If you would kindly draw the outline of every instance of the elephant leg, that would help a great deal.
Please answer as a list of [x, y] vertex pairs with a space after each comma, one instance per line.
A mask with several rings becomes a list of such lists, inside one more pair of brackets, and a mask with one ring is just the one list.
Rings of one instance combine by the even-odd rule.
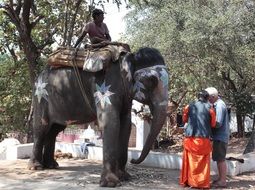
[[119, 119], [119, 114], [115, 110], [107, 111], [98, 110], [98, 119], [98, 123], [101, 128], [102, 126], [104, 130], [103, 147], [103, 170], [101, 175], [100, 186], [105, 187], [112, 187], [121, 186], [120, 181], [117, 175], [117, 171], [118, 151], [118, 144], [119, 128], [120, 124]]
[[43, 145], [45, 136], [47, 133], [49, 129], [48, 118], [46, 113], [45, 115], [46, 106], [39, 107], [38, 102], [37, 104], [36, 102], [34, 111], [33, 130], [33, 135], [34, 143], [31, 157], [30, 158], [28, 165], [28, 169], [33, 170], [39, 170], [43, 169]]
[[123, 114], [121, 118], [120, 122], [121, 129], [120, 127], [119, 142], [119, 149], [118, 154], [119, 152], [118, 167], [118, 176], [121, 181], [128, 180], [129, 180], [131, 176], [126, 170], [126, 165], [128, 157], [128, 144], [131, 131], [131, 114]]
[[44, 143], [43, 160], [43, 164], [45, 168], [53, 169], [57, 169], [59, 166], [55, 159], [54, 158], [55, 147], [56, 137], [57, 136], [59, 132], [64, 130], [66, 126], [57, 124], [53, 124], [51, 127], [51, 128], [47, 134]]
[[40, 137], [35, 137], [34, 139], [34, 143], [31, 157], [30, 158], [28, 165], [28, 169], [33, 170], [42, 170], [43, 168], [42, 152], [43, 150], [43, 139]]

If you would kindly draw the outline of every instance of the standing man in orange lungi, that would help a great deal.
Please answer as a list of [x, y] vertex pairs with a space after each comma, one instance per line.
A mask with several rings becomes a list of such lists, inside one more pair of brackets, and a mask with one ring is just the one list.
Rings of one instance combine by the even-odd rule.
[[216, 126], [216, 116], [215, 112], [213, 108], [208, 101], [209, 95], [207, 91], [203, 91], [198, 94], [198, 100], [190, 104], [184, 108], [183, 115], [183, 122], [188, 124], [185, 131], [185, 138], [183, 144], [183, 154], [182, 167], [180, 175], [180, 185], [184, 186], [188, 186], [196, 188], [210, 188], [210, 154], [212, 150], [211, 140], [211, 128]]

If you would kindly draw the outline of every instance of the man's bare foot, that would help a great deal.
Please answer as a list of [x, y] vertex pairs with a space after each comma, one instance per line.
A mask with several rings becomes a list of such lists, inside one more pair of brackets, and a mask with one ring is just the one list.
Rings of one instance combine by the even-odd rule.
[[212, 184], [213, 189], [214, 188], [226, 188], [227, 187], [227, 183], [226, 182], [218, 181]]

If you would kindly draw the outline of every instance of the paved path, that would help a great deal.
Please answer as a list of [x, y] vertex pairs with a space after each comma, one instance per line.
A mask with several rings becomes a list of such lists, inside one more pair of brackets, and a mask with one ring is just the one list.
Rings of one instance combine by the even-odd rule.
[[[111, 188], [100, 188], [98, 184], [100, 179], [101, 168], [102, 168], [101, 162], [97, 162], [92, 160], [76, 160], [72, 159], [70, 160], [59, 160], [60, 168], [61, 169], [55, 170], [31, 171], [26, 169], [28, 160], [4, 161], [0, 161], [0, 189], [5, 190], [69, 190], [73, 189], [78, 190], [100, 190], [113, 189]], [[152, 168], [130, 165], [128, 165], [128, 172], [132, 175], [132, 179], [127, 182], [123, 182], [121, 187], [115, 188], [116, 189], [122, 189], [153, 190], [182, 189], [178, 184], [179, 170], [173, 170], [156, 168]], [[255, 189], [255, 172], [229, 178], [228, 179], [228, 189]]]

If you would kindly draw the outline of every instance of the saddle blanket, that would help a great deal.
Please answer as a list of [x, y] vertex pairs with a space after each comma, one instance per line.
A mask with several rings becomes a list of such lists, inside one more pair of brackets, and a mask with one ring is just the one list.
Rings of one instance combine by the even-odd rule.
[[106, 46], [101, 48], [93, 49], [78, 49], [67, 47], [62, 47], [58, 48], [55, 52], [52, 53], [48, 59], [48, 64], [54, 67], [64, 67], [66, 66], [71, 67], [76, 66], [79, 68], [81, 68], [86, 71], [92, 72], [96, 72], [109, 67], [111, 63], [112, 63], [118, 60], [121, 53], [123, 52], [127, 52], [129, 51], [122, 46], [120, 45], [108, 45]]

